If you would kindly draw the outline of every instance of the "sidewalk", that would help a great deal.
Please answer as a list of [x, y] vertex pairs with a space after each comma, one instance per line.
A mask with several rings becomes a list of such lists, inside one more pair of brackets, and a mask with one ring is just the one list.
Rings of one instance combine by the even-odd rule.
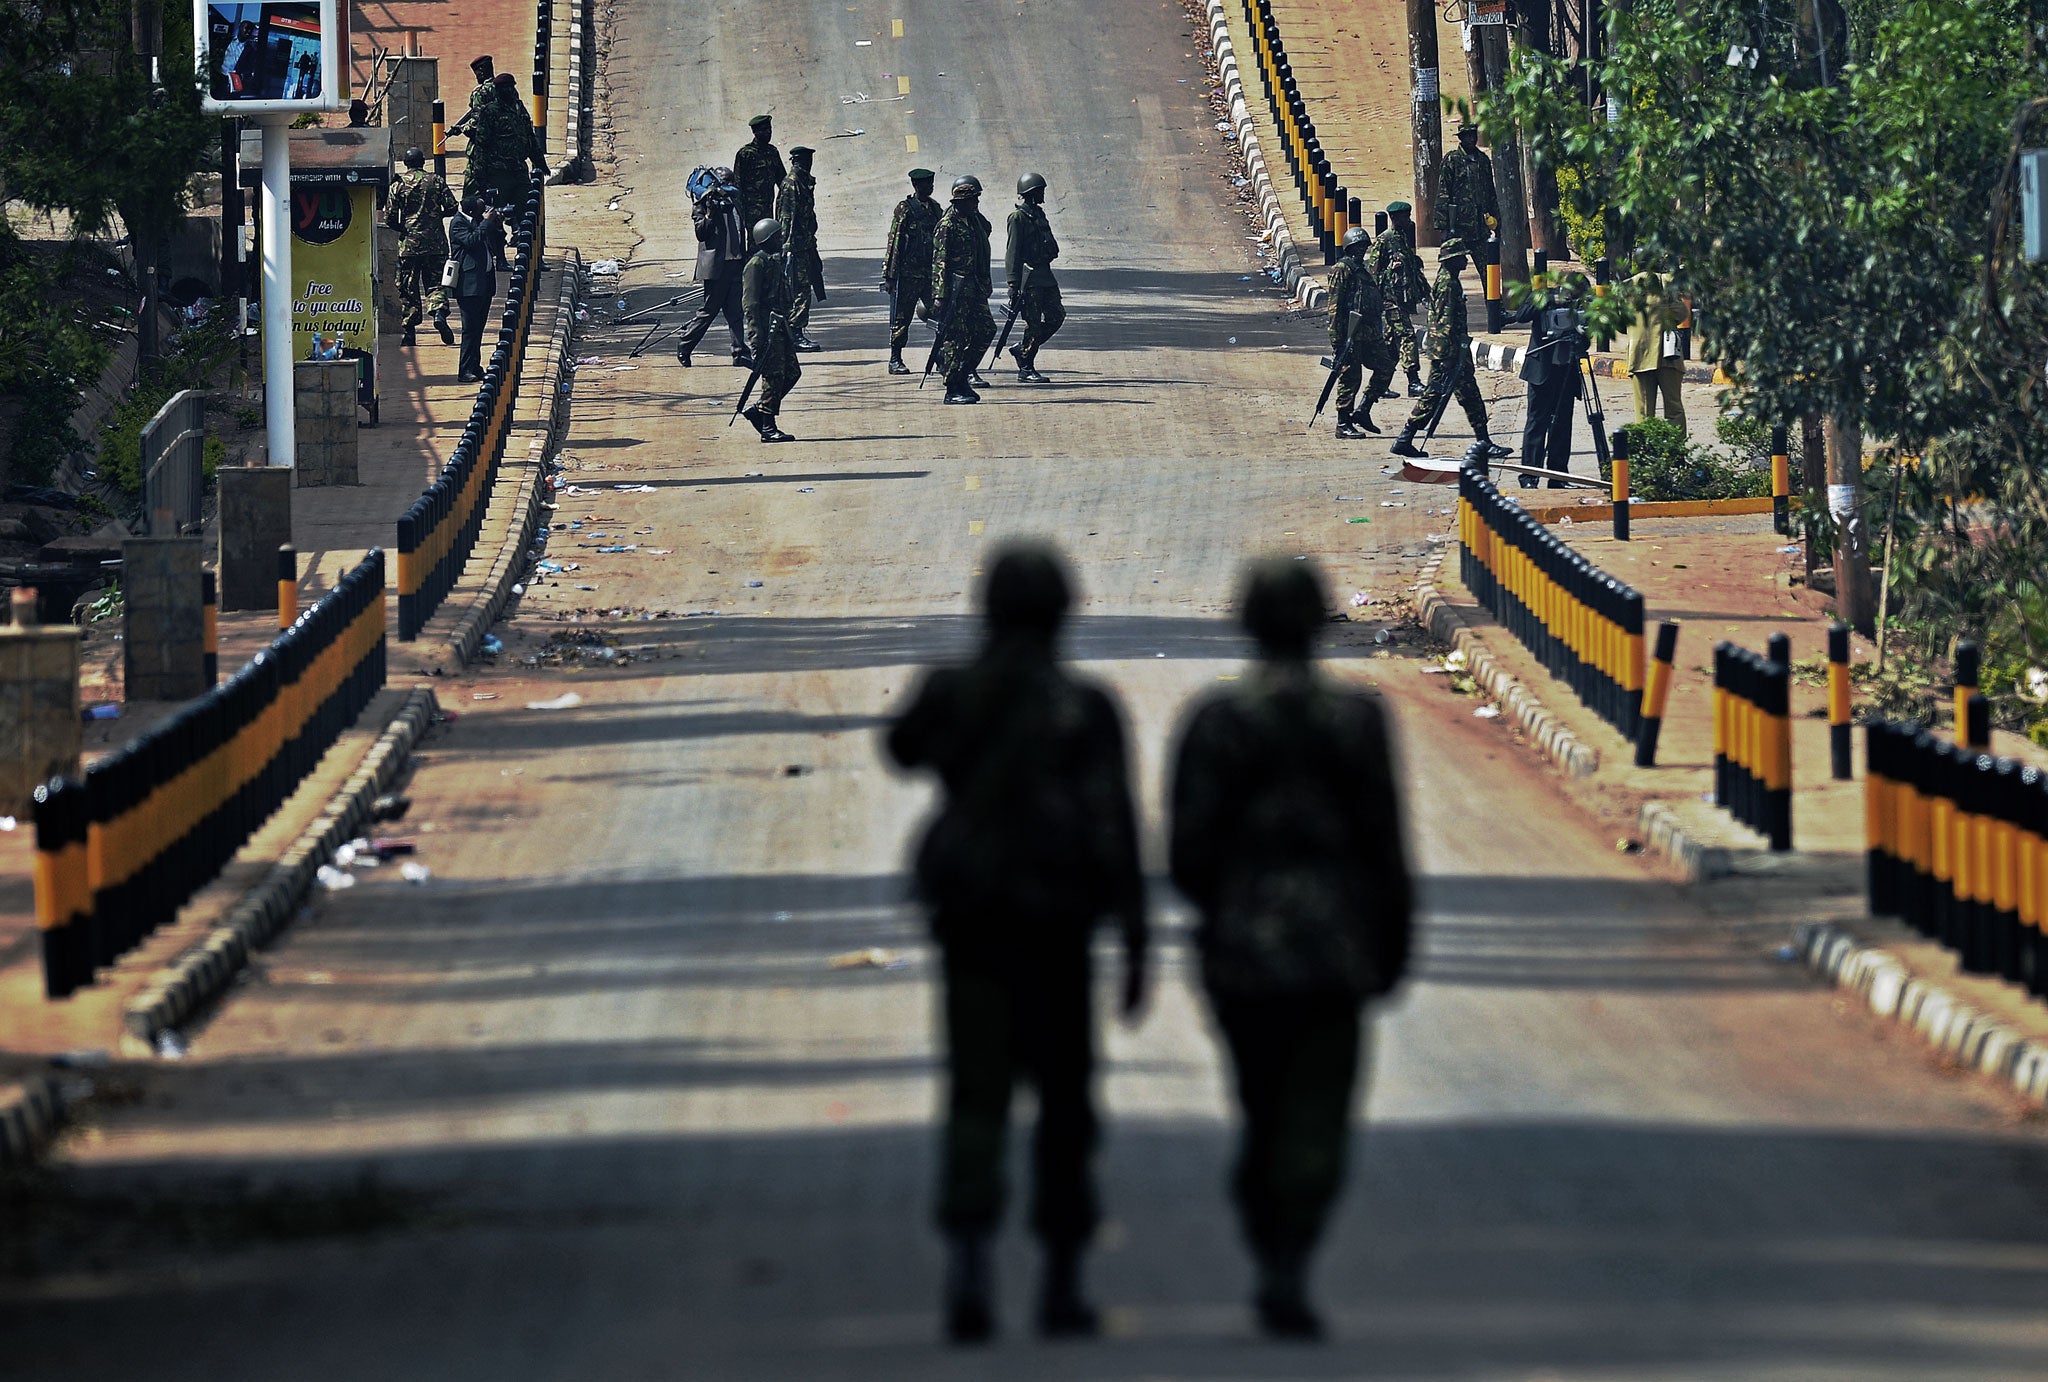
[[[1635, 768], [1631, 743], [1584, 706], [1484, 610], [1458, 580], [1456, 546], [1448, 548], [1435, 587], [1479, 645], [1599, 757], [1598, 769], [1567, 789], [1629, 847], [1667, 848], [1675, 832], [1689, 849], [1719, 852], [1727, 871], [1699, 884], [1709, 906], [1756, 925], [1757, 944], [1776, 950], [1798, 923], [1831, 923], [1860, 944], [1883, 948], [1910, 972], [2029, 1038], [2048, 1043], [2048, 1006], [2001, 981], [1959, 973], [1956, 957], [1895, 920], [1869, 916], [1864, 891], [1864, 735], [1855, 732], [1852, 781], [1832, 780], [1825, 682], [1821, 675], [1795, 676], [1792, 693], [1794, 851], [1772, 856], [1764, 839], [1712, 804], [1712, 647], [1723, 639], [1760, 652], [1774, 632], [1789, 637], [1795, 664], [1823, 662], [1833, 600], [1803, 585], [1803, 556], [1761, 516], [1635, 521], [1630, 543], [1615, 542], [1608, 522], [1560, 525], [1551, 530], [1605, 571], [1644, 594], [1647, 628], [1675, 619], [1681, 630], [1656, 767]], [[1991, 752], [2048, 768], [2048, 755], [2017, 735], [1995, 732]], [[1851, 659], [1865, 664], [1875, 656], [1871, 641], [1852, 636]], [[1503, 714], [1503, 733], [1516, 732]]]

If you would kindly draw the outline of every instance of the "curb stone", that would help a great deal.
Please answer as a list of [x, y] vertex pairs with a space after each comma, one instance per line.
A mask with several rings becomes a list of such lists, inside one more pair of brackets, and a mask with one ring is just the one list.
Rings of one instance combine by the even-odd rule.
[[64, 1120], [63, 1099], [57, 1083], [48, 1077], [32, 1074], [0, 1095], [0, 1168], [26, 1165], [35, 1160]]
[[439, 711], [432, 689], [420, 687], [405, 692], [402, 706], [322, 812], [205, 937], [151, 976], [142, 990], [125, 1005], [122, 1020], [124, 1043], [131, 1039], [153, 1054], [156, 1035], [185, 1021], [227, 990], [252, 953], [270, 941], [290, 919], [319, 871], [339, 845], [354, 837], [368, 818], [371, 804], [396, 778], [417, 740]]
[[1285, 224], [1278, 195], [1252, 121], [1228, 28], [1223, 0], [1206, 0], [1212, 54], [1216, 61], [1237, 140], [1285, 286], [1298, 305], [1310, 310], [1322, 308], [1328, 298], [1323, 283], [1310, 276]]
[[1864, 1000], [1874, 1014], [1910, 1028], [1940, 1053], [1963, 1066], [1998, 1079], [2034, 1105], [2048, 1105], [2048, 1044], [2027, 1037], [1970, 1005], [1939, 985], [1917, 977], [1894, 954], [1881, 948], [1863, 945], [1835, 924], [1809, 922], [1795, 929], [1794, 947], [1815, 974]]
[[551, 109], [559, 108], [563, 114], [563, 137], [556, 166], [546, 181], [551, 186], [589, 181], [592, 172], [588, 149], [588, 131], [585, 119], [588, 97], [586, 54], [589, 30], [590, 0], [575, 0], [568, 24], [555, 26], [551, 35], [550, 54], [551, 88], [557, 79], [551, 74], [561, 73], [563, 88], [559, 96], [550, 90]]
[[1413, 592], [1418, 619], [1433, 636], [1466, 652], [1468, 674], [1513, 717], [1537, 748], [1568, 776], [1575, 778], [1588, 777], [1599, 768], [1599, 750], [1585, 743], [1559, 718], [1546, 709], [1532, 693], [1493, 659], [1483, 642], [1436, 587], [1445, 553], [1440, 551], [1426, 563]]
[[1694, 839], [1671, 807], [1664, 802], [1652, 800], [1643, 802], [1638, 814], [1638, 827], [1644, 835], [1646, 847], [1664, 855], [1681, 866], [1692, 881], [1702, 882], [1736, 873], [1735, 858], [1737, 852], [1724, 846], [1707, 845]]

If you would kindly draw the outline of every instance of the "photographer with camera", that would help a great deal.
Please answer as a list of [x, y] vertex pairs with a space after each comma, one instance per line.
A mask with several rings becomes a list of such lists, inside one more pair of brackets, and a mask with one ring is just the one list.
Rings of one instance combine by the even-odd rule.
[[[1520, 374], [1527, 387], [1521, 463], [1526, 469], [1569, 473], [1573, 443], [1573, 410], [1581, 395], [1583, 368], [1590, 344], [1580, 303], [1581, 280], [1562, 290], [1537, 286], [1528, 305], [1505, 319], [1531, 322], [1531, 335]], [[1524, 473], [1517, 478], [1524, 489], [1537, 487], [1537, 476]], [[1548, 482], [1550, 488], [1564, 488], [1563, 482], [1554, 478]]]
[[695, 265], [695, 280], [705, 288], [700, 308], [678, 337], [674, 354], [680, 366], [690, 367], [692, 354], [716, 318], [723, 314], [730, 334], [732, 364], [737, 367], [752, 368], [754, 361], [747, 348], [742, 319], [742, 274], [750, 249], [747, 224], [742, 221], [740, 195], [729, 169], [702, 167], [692, 171], [685, 188], [693, 198], [692, 220], [699, 247]]

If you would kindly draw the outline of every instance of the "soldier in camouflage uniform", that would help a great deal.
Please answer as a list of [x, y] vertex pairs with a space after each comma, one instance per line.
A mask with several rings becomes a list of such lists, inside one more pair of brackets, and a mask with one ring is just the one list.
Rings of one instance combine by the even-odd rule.
[[1466, 299], [1460, 276], [1467, 261], [1466, 246], [1454, 236], [1440, 246], [1439, 270], [1429, 300], [1427, 347], [1431, 367], [1428, 382], [1391, 450], [1394, 454], [1421, 458], [1428, 454], [1415, 444], [1415, 435], [1428, 425], [1446, 394], [1454, 393], [1473, 429], [1476, 438], [1494, 457], [1507, 457], [1511, 450], [1490, 441], [1485, 402], [1476, 381], [1471, 354]]
[[1244, 1128], [1231, 1191], [1259, 1272], [1254, 1304], [1264, 1330], [1280, 1337], [1314, 1338], [1322, 1327], [1306, 1296], [1307, 1267], [1343, 1178], [1360, 1062], [1365, 1004], [1392, 991], [1405, 971], [1411, 944], [1412, 893], [1389, 726], [1375, 692], [1321, 675], [1311, 658], [1313, 641], [1329, 616], [1320, 576], [1308, 563], [1273, 557], [1253, 567], [1239, 602], [1240, 619], [1259, 645], [1260, 662], [1242, 681], [1207, 695], [1184, 723], [1171, 784], [1170, 868], [1174, 882], [1197, 909], [1202, 981], [1234, 1069]]
[[775, 217], [782, 228], [792, 295], [791, 325], [798, 351], [816, 351], [822, 348], [807, 336], [812, 298], [822, 303], [827, 298], [822, 279], [822, 263], [817, 244], [817, 218], [815, 206], [815, 179], [811, 173], [813, 149], [798, 145], [789, 151], [794, 167], [777, 191]]
[[1438, 193], [1433, 212], [1433, 227], [1440, 241], [1455, 236], [1463, 241], [1472, 253], [1483, 254], [1489, 237], [1498, 224], [1498, 207], [1492, 166], [1489, 156], [1478, 148], [1478, 128], [1468, 120], [1458, 125], [1457, 146], [1445, 155], [1440, 166]]
[[545, 175], [547, 171], [530, 113], [518, 94], [516, 81], [509, 72], [494, 78], [494, 99], [483, 105], [469, 131], [469, 145], [464, 178], [464, 197], [477, 192], [490, 203], [508, 211], [509, 222], [517, 224], [530, 189], [529, 166]]
[[781, 154], [772, 141], [772, 118], [765, 114], [754, 117], [749, 123], [754, 138], [735, 153], [733, 165], [733, 184], [739, 194], [739, 209], [743, 223], [750, 225], [775, 216], [776, 192], [788, 176]]
[[1375, 239], [1367, 255], [1366, 265], [1378, 284], [1386, 313], [1385, 338], [1388, 347], [1398, 353], [1399, 364], [1406, 372], [1409, 397], [1419, 397], [1422, 391], [1417, 344], [1409, 316], [1413, 308], [1428, 299], [1429, 287], [1416, 246], [1411, 204], [1398, 200], [1388, 207], [1390, 226]]
[[753, 227], [754, 251], [744, 267], [742, 278], [742, 312], [748, 349], [760, 377], [760, 393], [757, 401], [742, 412], [766, 443], [796, 440], [778, 427], [776, 420], [782, 401], [801, 377], [791, 320], [792, 292], [779, 222], [765, 217]]
[[971, 386], [980, 356], [997, 333], [988, 303], [992, 293], [990, 236], [993, 226], [979, 213], [980, 182], [969, 175], [954, 182], [949, 205], [935, 230], [932, 275], [933, 319], [941, 324], [938, 363], [946, 378], [946, 404], [978, 404], [980, 396]]
[[1019, 202], [1008, 218], [1006, 264], [1009, 300], [1027, 326], [1021, 341], [1010, 350], [1018, 366], [1018, 382], [1050, 382], [1035, 366], [1036, 355], [1045, 342], [1058, 331], [1066, 316], [1051, 265], [1060, 251], [1043, 207], [1046, 191], [1045, 179], [1038, 173], [1026, 173], [1018, 181]]
[[994, 1331], [989, 1246], [1003, 1210], [1006, 1127], [1015, 1084], [1029, 1080], [1037, 1096], [1031, 1220], [1046, 1255], [1038, 1325], [1047, 1336], [1092, 1335], [1099, 1321], [1081, 1291], [1080, 1262], [1100, 1217], [1090, 1166], [1099, 1127], [1093, 1101], [1092, 935], [1099, 923], [1118, 925], [1124, 948], [1122, 1012], [1128, 1022], [1142, 1009], [1146, 982], [1147, 926], [1125, 740], [1118, 706], [1106, 691], [1068, 675], [1056, 658], [1056, 639], [1071, 598], [1060, 561], [1047, 549], [1021, 545], [996, 556], [982, 590], [989, 638], [973, 662], [932, 672], [888, 734], [887, 752], [902, 768], [933, 770], [944, 789], [941, 807], [918, 848], [914, 874], [941, 956], [947, 1084], [938, 1223], [950, 1242], [945, 1301], [947, 1332], [955, 1342], [980, 1342]]
[[465, 135], [482, 110], [495, 100], [495, 78], [494, 59], [489, 55], [480, 55], [469, 64], [477, 82], [468, 98], [466, 111], [446, 133], [452, 135]]
[[448, 321], [449, 304], [441, 276], [450, 251], [443, 221], [459, 209], [443, 178], [424, 170], [424, 153], [417, 147], [408, 148], [402, 158], [406, 170], [395, 179], [388, 197], [385, 216], [387, 225], [399, 232], [400, 240], [395, 269], [403, 325], [402, 346], [415, 345], [415, 328], [429, 312], [444, 344], [454, 345], [454, 336]]
[[931, 267], [935, 231], [943, 210], [932, 194], [935, 174], [928, 168], [914, 168], [908, 173], [914, 192], [896, 206], [887, 237], [882, 288], [891, 298], [891, 328], [888, 372], [897, 375], [910, 373], [902, 358], [913, 313], [922, 305], [929, 321], [933, 294]]
[[[1385, 314], [1378, 285], [1364, 262], [1370, 235], [1363, 227], [1352, 227], [1345, 232], [1341, 257], [1331, 271], [1327, 286], [1332, 305], [1331, 338], [1332, 355], [1345, 361], [1337, 382], [1337, 437], [1358, 440], [1379, 430], [1371, 419], [1371, 408], [1394, 376], [1394, 358], [1384, 339]], [[1361, 377], [1368, 366], [1372, 372], [1362, 405], [1358, 404]]]

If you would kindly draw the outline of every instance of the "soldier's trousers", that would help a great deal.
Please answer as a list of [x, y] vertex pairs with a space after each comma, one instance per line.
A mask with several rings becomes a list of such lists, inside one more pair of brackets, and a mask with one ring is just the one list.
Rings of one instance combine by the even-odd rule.
[[1019, 317], [1026, 327], [1022, 340], [1015, 347], [1017, 356], [1025, 363], [1034, 360], [1038, 350], [1063, 326], [1066, 316], [1057, 283], [1047, 274], [1042, 280], [1036, 274], [1019, 295]]
[[742, 314], [742, 279], [737, 265], [729, 272], [715, 276], [704, 284], [704, 295], [698, 311], [678, 337], [676, 348], [678, 354], [686, 354], [694, 350], [708, 330], [713, 320], [722, 314], [730, 331], [732, 356], [739, 357], [746, 352]]
[[1390, 307], [1385, 315], [1384, 341], [1390, 353], [1396, 356], [1400, 368], [1410, 374], [1419, 370], [1419, 350], [1415, 332], [1407, 312], [1396, 307]]
[[808, 324], [811, 316], [812, 299], [809, 288], [799, 283], [792, 286], [790, 324], [793, 331], [799, 337], [806, 336]]
[[[1359, 387], [1367, 368], [1372, 369], [1371, 382], [1365, 393], [1368, 408], [1377, 401], [1392, 379], [1394, 371], [1394, 355], [1384, 348], [1384, 343], [1367, 336], [1360, 336], [1354, 349], [1354, 357], [1339, 374], [1335, 397], [1340, 414], [1352, 411], [1359, 396]], [[1341, 345], [1333, 344], [1333, 352], [1341, 350]]]
[[1343, 995], [1243, 998], [1211, 994], [1211, 1004], [1231, 1057], [1243, 1130], [1231, 1188], [1246, 1239], [1259, 1257], [1299, 1258], [1309, 1253], [1319, 1238], [1344, 1178], [1363, 1035], [1360, 1004]]
[[971, 296], [954, 306], [955, 317], [940, 340], [938, 367], [949, 379], [963, 377], [977, 366], [997, 333], [987, 300]]
[[893, 352], [899, 352], [907, 346], [910, 324], [914, 315], [922, 315], [929, 321], [933, 303], [929, 271], [899, 281], [898, 293], [892, 303], [890, 345]]
[[1079, 1248], [1093, 1235], [1099, 1216], [1090, 1165], [1099, 1134], [1092, 1098], [1092, 1033], [1090, 957], [1084, 940], [1039, 945], [996, 961], [945, 951], [943, 1007], [948, 1083], [936, 1221], [948, 1233], [987, 1233], [999, 1222], [1007, 1195], [1003, 1161], [1014, 1085], [1025, 1079], [1035, 1088], [1039, 1116], [1032, 1144], [1033, 1194], [1030, 1218], [1035, 1233], [1049, 1245]]
[[400, 255], [396, 262], [396, 284], [401, 307], [401, 325], [408, 327], [418, 326], [426, 313], [445, 318], [449, 310], [448, 295], [440, 282], [447, 258], [445, 254], [435, 253], [426, 255]]
[[[1484, 399], [1473, 371], [1465, 361], [1453, 357], [1448, 359], [1432, 359], [1430, 373], [1423, 392], [1411, 413], [1407, 422], [1418, 429], [1425, 427], [1447, 391], [1454, 390], [1476, 437], [1488, 436], [1488, 422]], [[1458, 348], [1465, 351], [1470, 348], [1462, 344]]]
[[516, 232], [530, 189], [529, 169], [526, 163], [495, 165], [473, 158], [466, 161], [463, 191], [464, 199], [473, 194], [482, 195], [489, 204], [508, 209], [505, 219], [508, 237]]
[[761, 371], [756, 402], [764, 414], [772, 418], [778, 415], [782, 403], [801, 377], [801, 368], [792, 349], [785, 346], [756, 356], [756, 364]]

